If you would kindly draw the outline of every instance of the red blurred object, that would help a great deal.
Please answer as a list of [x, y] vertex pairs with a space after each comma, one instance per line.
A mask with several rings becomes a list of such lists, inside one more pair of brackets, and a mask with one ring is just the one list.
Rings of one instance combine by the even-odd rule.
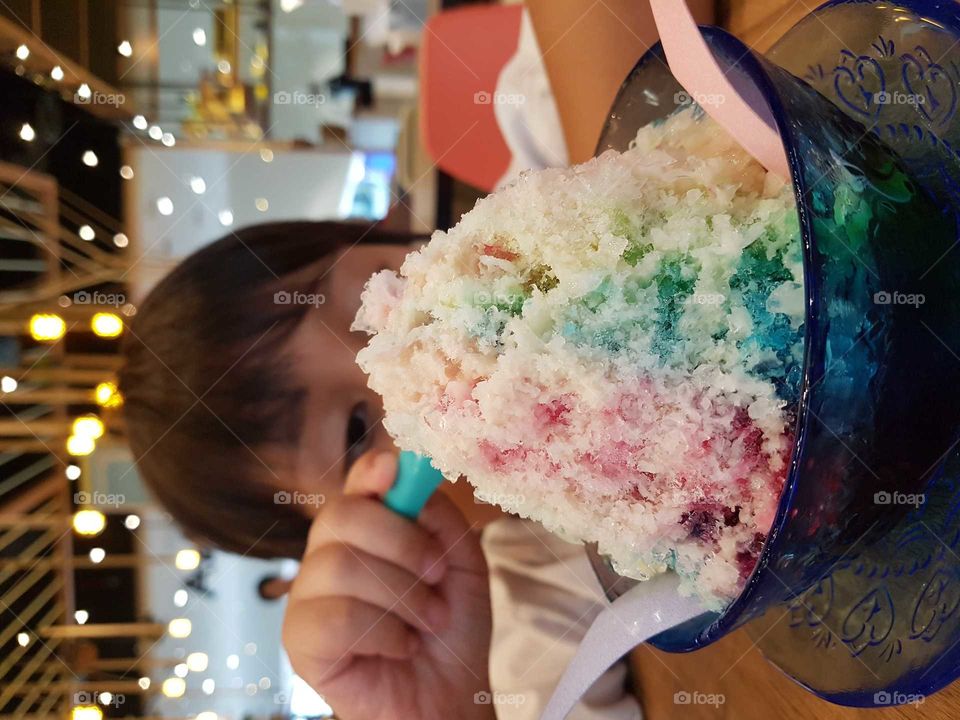
[[506, 171], [511, 159], [511, 153], [503, 138], [494, 113], [493, 95], [501, 69], [517, 51], [523, 6], [482, 5], [465, 7], [440, 13], [430, 18], [426, 24], [421, 49], [420, 128], [425, 150], [443, 171], [484, 191], [491, 191]]

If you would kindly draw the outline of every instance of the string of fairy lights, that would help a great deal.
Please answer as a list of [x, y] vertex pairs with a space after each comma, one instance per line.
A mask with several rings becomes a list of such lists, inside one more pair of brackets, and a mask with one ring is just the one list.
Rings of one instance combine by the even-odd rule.
[[[209, 669], [210, 658], [206, 652], [195, 651], [186, 655], [182, 662], [176, 664], [172, 669], [172, 674], [161, 681], [159, 691], [166, 698], [176, 700], [184, 697], [187, 692], [186, 679], [189, 673], [201, 674]], [[88, 508], [76, 511], [73, 518], [73, 529], [78, 535], [89, 538], [97, 536], [106, 529], [107, 519], [100, 511]], [[106, 691], [93, 694], [98, 704], [78, 704], [73, 707], [71, 713], [72, 720], [102, 720], [103, 712], [99, 705], [108, 706], [113, 702], [112, 693]], [[198, 568], [202, 560], [201, 554], [195, 548], [185, 548], [178, 551], [173, 560], [174, 567], [179, 571], [192, 571]], [[169, 620], [166, 627], [166, 633], [170, 638], [180, 640], [190, 637], [193, 630], [191, 619], [184, 617], [176, 617]], [[189, 601], [189, 592], [182, 587], [174, 593], [173, 604], [179, 608], [185, 607]], [[131, 531], [137, 529], [141, 523], [140, 516], [130, 513], [124, 519], [124, 525]], [[208, 677], [201, 682], [201, 689], [204, 695], [211, 696], [216, 688], [215, 679]], [[101, 562], [106, 555], [102, 548], [93, 548], [90, 552], [90, 559], [95, 564]], [[153, 680], [147, 675], [140, 677], [137, 682], [139, 689], [149, 691], [153, 686]], [[75, 612], [75, 621], [82, 626], [90, 620], [89, 612], [81, 609]], [[210, 711], [202, 711], [195, 716], [196, 720], [219, 720], [217, 713]], [[232, 654], [226, 657], [226, 667], [236, 670], [239, 666], [239, 655]], [[270, 688], [269, 678], [261, 678], [260, 689]], [[25, 637], [22, 644], [27, 642], [26, 634], [22, 633]], [[79, 477], [78, 471], [73, 477]]]
[[[65, 477], [72, 482], [79, 480], [83, 472], [78, 459], [91, 455], [106, 432], [105, 423], [98, 413], [88, 412], [72, 419], [64, 450], [70, 459], [65, 468]], [[159, 684], [159, 691], [164, 697], [175, 700], [187, 696], [187, 675], [205, 673], [211, 661], [206, 652], [196, 651], [186, 655]], [[28, 318], [26, 330], [35, 342], [52, 344], [61, 341], [76, 324], [71, 325], [57, 312], [36, 312]], [[124, 335], [124, 317], [134, 315], [137, 309], [129, 304], [115, 310], [99, 310], [90, 315], [86, 329], [102, 339], [115, 340]], [[59, 90], [63, 97], [81, 105], [89, 103], [95, 92], [87, 82], [67, 84], [67, 73], [61, 65], [55, 65], [44, 75], [34, 75], [34, 82]], [[72, 530], [77, 536], [89, 539], [99, 537], [107, 529], [108, 517], [96, 507], [79, 506], [71, 517]], [[115, 700], [113, 692], [104, 691], [92, 694], [92, 701], [73, 702], [70, 712], [71, 720], [103, 720], [104, 709]], [[168, 148], [176, 146], [175, 135], [138, 113], [127, 128]], [[94, 388], [92, 395], [96, 405], [105, 410], [120, 408], [124, 400], [115, 382], [106, 378]], [[197, 570], [202, 560], [200, 552], [192, 547], [178, 550], [172, 561], [176, 570], [186, 572]], [[193, 628], [190, 618], [178, 616], [166, 622], [166, 635], [177, 640], [190, 638]], [[25, 63], [31, 58], [31, 49], [25, 44], [15, 48], [16, 75], [26, 75]], [[16, 133], [20, 140], [28, 144], [37, 141], [38, 131], [28, 122], [23, 122]], [[85, 243], [101, 239], [90, 224], [81, 224], [75, 232]], [[173, 201], [167, 195], [156, 198], [156, 209], [162, 215], [168, 216], [174, 213]], [[87, 168], [97, 168], [101, 160], [94, 149], [83, 150], [80, 161]], [[16, 378], [4, 375], [0, 380], [0, 393], [14, 393], [20, 384]], [[208, 187], [203, 177], [193, 176], [187, 182], [194, 195], [203, 195]], [[106, 549], [98, 546], [89, 549], [88, 558], [94, 566], [106, 561]], [[138, 529], [143, 521], [138, 514], [130, 513], [123, 518], [123, 526], [131, 532]], [[173, 596], [174, 607], [183, 608], [190, 602], [188, 590], [180, 587]], [[130, 40], [121, 40], [116, 51], [123, 58], [133, 58], [134, 48]], [[226, 208], [218, 211], [218, 220], [224, 228], [234, 224], [233, 210]], [[191, 31], [192, 40], [199, 48], [207, 44], [206, 31], [198, 26]], [[122, 249], [130, 245], [126, 233], [116, 232], [110, 239], [116, 248]], [[76, 609], [73, 619], [77, 625], [85, 625], [92, 619], [88, 610]], [[211, 696], [217, 685], [211, 676], [201, 682], [202, 694]], [[154, 688], [154, 680], [144, 674], [136, 683], [144, 693]], [[135, 169], [124, 163], [118, 170], [122, 180], [133, 180]], [[16, 640], [21, 647], [26, 647], [34, 640], [29, 632], [19, 632]], [[219, 720], [217, 713], [207, 710], [194, 715], [195, 720]], [[231, 654], [225, 659], [228, 669], [236, 670], [239, 666], [239, 655]], [[259, 154], [264, 163], [272, 162], [274, 154], [270, 148], [262, 147]], [[255, 207], [262, 213], [270, 207], [267, 198], [256, 198]], [[263, 690], [270, 688], [270, 678], [262, 677], [255, 688]], [[59, 303], [64, 309], [73, 304], [69, 297], [62, 296]], [[256, 653], [256, 644], [248, 643], [243, 650], [249, 654]], [[223, 74], [232, 70], [221, 61], [216, 68]], [[284, 12], [300, 3], [284, 1]], [[263, 59], [258, 57], [253, 60], [263, 65]], [[71, 99], [68, 91], [76, 88]]]
[[[82, 470], [75, 460], [90, 454], [95, 450], [97, 441], [105, 435], [105, 424], [97, 414], [87, 413], [72, 420], [65, 450], [73, 460], [66, 466], [65, 475], [72, 482], [81, 478]], [[209, 658], [206, 653], [197, 651], [187, 655], [184, 661], [173, 667], [173, 675], [162, 679], [159, 690], [168, 699], [184, 698], [187, 690], [185, 678], [189, 672], [202, 673], [208, 669]], [[67, 332], [66, 322], [55, 313], [38, 313], [29, 318], [30, 337], [39, 342], [58, 342]], [[72, 529], [79, 537], [96, 538], [106, 530], [108, 517], [97, 508], [80, 507], [72, 515]], [[97, 312], [90, 318], [90, 329], [100, 337], [114, 340], [122, 335], [124, 327], [122, 318], [115, 313]], [[104, 691], [92, 694], [98, 704], [75, 704], [71, 711], [71, 720], [103, 720], [102, 706], [109, 706], [114, 700], [112, 693]], [[105, 380], [96, 385], [93, 395], [98, 406], [109, 409], [119, 408], [124, 404], [122, 395], [113, 380]], [[202, 560], [200, 552], [193, 548], [185, 548], [178, 551], [173, 559], [173, 566], [179, 571], [192, 571], [198, 568]], [[174, 617], [167, 622], [166, 635], [178, 640], [189, 638], [193, 629], [191, 619], [184, 617]], [[88, 556], [93, 565], [99, 565], [107, 558], [106, 550], [98, 546], [90, 549]], [[138, 530], [142, 522], [139, 515], [131, 513], [124, 516], [123, 525], [130, 531]], [[180, 588], [173, 597], [174, 605], [179, 608], [185, 607], [189, 599], [188, 590]], [[80, 626], [90, 621], [90, 613], [82, 608], [74, 612], [74, 621]], [[6, 375], [0, 383], [4, 392], [13, 392], [17, 386], [16, 380]], [[148, 675], [138, 678], [138, 687], [148, 692], [154, 683]], [[202, 684], [203, 693], [210, 696], [215, 688], [214, 679], [206, 678]], [[22, 632], [16, 637], [20, 646], [25, 647], [32, 641], [28, 633]], [[205, 711], [196, 716], [197, 720], [218, 720], [217, 713]]]
[[[105, 434], [105, 424], [97, 414], [89, 413], [76, 417], [72, 422], [65, 449], [72, 458], [87, 456], [95, 450], [97, 441]], [[209, 655], [199, 651], [188, 654], [183, 662], [173, 667], [173, 675], [162, 679], [159, 690], [167, 699], [183, 698], [187, 692], [186, 677], [189, 672], [203, 673], [209, 666]], [[38, 342], [57, 342], [67, 333], [66, 322], [55, 313], [37, 313], [29, 319], [29, 333]], [[107, 516], [96, 508], [80, 507], [72, 516], [72, 529], [80, 537], [94, 538], [103, 533], [107, 526]], [[90, 318], [90, 328], [97, 336], [109, 339], [120, 338], [124, 327], [122, 317], [110, 312], [97, 312]], [[75, 704], [71, 711], [71, 720], [103, 720], [103, 706], [109, 706], [114, 700], [112, 692], [104, 691], [90, 695], [98, 704]], [[98, 406], [110, 409], [122, 407], [123, 396], [113, 381], [106, 380], [96, 385], [93, 395]], [[203, 557], [195, 548], [183, 548], [176, 553], [172, 563], [178, 571], [192, 571], [198, 568]], [[179, 640], [189, 638], [193, 629], [191, 619], [184, 617], [174, 617], [167, 622], [166, 633], [171, 638]], [[92, 547], [88, 555], [92, 564], [98, 565], [106, 559], [107, 552], [101, 547]], [[81, 476], [82, 470], [74, 461], [65, 468], [66, 479], [76, 482]], [[129, 513], [123, 520], [124, 526], [132, 532], [141, 526], [141, 517]], [[189, 599], [188, 590], [181, 588], [173, 596], [174, 605], [179, 608], [185, 607]], [[79, 608], [73, 615], [77, 625], [85, 625], [90, 619], [89, 611]], [[205, 695], [211, 695], [216, 687], [213, 678], [205, 678], [200, 686]], [[138, 687], [147, 692], [153, 684], [149, 675], [138, 678]], [[4, 392], [17, 389], [15, 379], [6, 376], [2, 380]], [[204, 711], [195, 716], [197, 720], [219, 720], [216, 712]], [[17, 637], [19, 645], [26, 647], [30, 641], [29, 633], [21, 632]]]

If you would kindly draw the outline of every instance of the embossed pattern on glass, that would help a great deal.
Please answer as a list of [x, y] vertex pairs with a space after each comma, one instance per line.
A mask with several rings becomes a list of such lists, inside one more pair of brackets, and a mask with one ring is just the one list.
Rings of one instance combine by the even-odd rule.
[[[799, 24], [762, 60], [729, 35], [711, 28], [704, 34], [736, 85], [759, 92], [771, 109], [790, 156], [804, 242], [807, 309], [806, 353], [797, 444], [778, 516], [759, 563], [742, 594], [721, 614], [707, 614], [657, 637], [653, 643], [667, 650], [695, 650], [746, 622], [767, 657], [813, 691], [838, 703], [883, 706], [932, 692], [960, 676], [960, 452], [955, 446], [960, 430], [960, 257], [957, 241], [960, 171], [957, 110], [960, 81], [960, 11], [956, 4], [924, 1], [897, 4], [849, 1], [828, 3]], [[621, 89], [598, 149], [624, 149], [639, 127], [675, 111], [680, 89], [667, 70], [658, 46], [641, 60]], [[595, 557], [598, 573], [609, 588], [615, 580]], [[630, 584], [619, 578], [614, 596]]]

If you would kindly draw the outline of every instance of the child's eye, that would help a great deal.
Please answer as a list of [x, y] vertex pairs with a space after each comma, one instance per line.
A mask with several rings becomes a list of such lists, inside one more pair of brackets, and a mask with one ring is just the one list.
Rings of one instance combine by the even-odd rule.
[[345, 447], [346, 451], [346, 467], [349, 468], [366, 450], [370, 440], [367, 405], [364, 401], [352, 406], [346, 427]]

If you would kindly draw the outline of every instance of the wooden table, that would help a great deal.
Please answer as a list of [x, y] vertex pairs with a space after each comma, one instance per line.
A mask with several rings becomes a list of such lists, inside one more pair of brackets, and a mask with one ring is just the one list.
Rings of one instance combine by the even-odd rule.
[[[744, 630], [739, 630], [712, 645], [694, 653], [674, 654], [657, 651], [648, 646], [639, 647], [633, 654], [633, 666], [640, 697], [648, 720], [717, 720], [724, 718], [739, 720], [840, 720], [864, 719], [871, 720], [957, 720], [960, 716], [960, 684], [956, 683], [928, 698], [920, 705], [867, 710], [843, 708], [819, 699], [799, 686], [767, 662]], [[678, 705], [674, 703], [674, 694], [682, 691], [724, 695], [724, 702], [716, 707], [709, 705]]]
[[[646, 646], [636, 649], [632, 658], [638, 691], [648, 720], [717, 720], [722, 717], [740, 720], [841, 720], [865, 718], [871, 720], [960, 720], [960, 683], [955, 683], [924, 701], [922, 705], [867, 710], [842, 708], [821, 700], [804, 690], [767, 662], [744, 630], [739, 630], [710, 646], [694, 653], [679, 654], [663, 653]], [[812, 0], [720, 0], [718, 22], [757, 50], [765, 51], [789, 28], [820, 3]], [[708, 705], [678, 705], [674, 703], [674, 693], [695, 691], [707, 694], [723, 694], [725, 702], [715, 707]]]

